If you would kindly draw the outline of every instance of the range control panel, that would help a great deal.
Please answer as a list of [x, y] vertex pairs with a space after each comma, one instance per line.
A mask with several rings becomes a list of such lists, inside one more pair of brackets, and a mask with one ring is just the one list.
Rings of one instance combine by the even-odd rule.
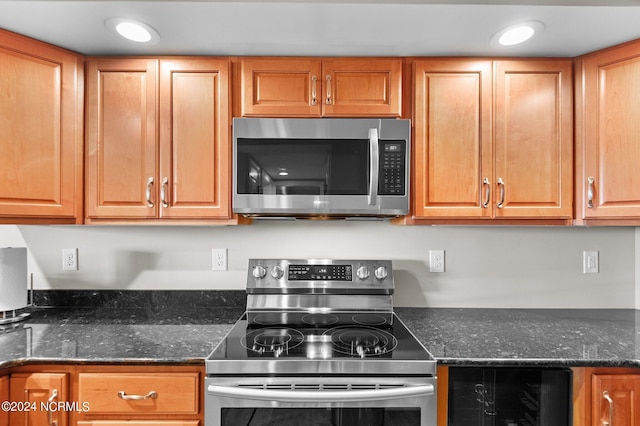
[[391, 260], [341, 260], [319, 259], [294, 260], [288, 259], [250, 259], [247, 278], [247, 292], [251, 294], [260, 293], [307, 293], [368, 294], [392, 294], [394, 286]]

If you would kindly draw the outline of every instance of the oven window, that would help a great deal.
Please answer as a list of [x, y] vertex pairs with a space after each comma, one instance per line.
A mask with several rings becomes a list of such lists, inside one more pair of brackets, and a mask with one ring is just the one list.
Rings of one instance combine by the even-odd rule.
[[239, 138], [237, 142], [236, 164], [237, 192], [241, 194], [306, 195], [367, 195], [369, 178], [369, 141], [356, 139], [325, 140], [311, 139], [251, 139]]
[[420, 408], [222, 408], [222, 426], [353, 426], [420, 426]]

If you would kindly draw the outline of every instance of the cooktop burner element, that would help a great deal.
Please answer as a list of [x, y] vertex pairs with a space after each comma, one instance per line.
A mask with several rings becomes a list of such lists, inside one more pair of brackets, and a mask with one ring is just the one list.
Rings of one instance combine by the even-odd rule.
[[293, 349], [300, 345], [304, 340], [304, 336], [300, 331], [289, 328], [263, 328], [247, 333], [240, 341], [241, 345], [253, 352], [261, 355], [266, 353], [278, 357], [283, 354], [287, 354]]
[[362, 358], [369, 356], [376, 356], [383, 355], [393, 350], [398, 344], [397, 340], [389, 333], [383, 330], [367, 327], [342, 326], [327, 330], [324, 334], [331, 337], [331, 341], [335, 350], [340, 353], [352, 356], [359, 356]]

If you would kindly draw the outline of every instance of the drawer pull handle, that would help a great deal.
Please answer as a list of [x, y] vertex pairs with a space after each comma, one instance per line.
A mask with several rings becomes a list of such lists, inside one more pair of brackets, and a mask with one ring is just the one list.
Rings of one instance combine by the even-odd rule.
[[605, 390], [602, 395], [604, 399], [608, 400], [609, 406], [609, 417], [608, 421], [603, 421], [602, 424], [604, 426], [613, 426], [614, 401], [613, 400], [610, 396], [609, 392]]
[[57, 420], [53, 420], [52, 412], [49, 408], [58, 396], [58, 392], [57, 389], [53, 389], [51, 392], [49, 399], [47, 401], [47, 419], [48, 425], [53, 426], [58, 426], [58, 422]]
[[127, 395], [125, 391], [119, 391], [118, 393], [118, 397], [124, 400], [138, 400], [155, 399], [159, 396], [158, 395], [156, 391], [151, 391], [146, 395]]

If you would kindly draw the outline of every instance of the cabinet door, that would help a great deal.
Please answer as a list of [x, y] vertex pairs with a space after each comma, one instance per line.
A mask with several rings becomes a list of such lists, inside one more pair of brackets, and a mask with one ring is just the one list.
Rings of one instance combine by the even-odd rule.
[[415, 62], [414, 75], [415, 98], [414, 137], [414, 166], [413, 171], [414, 193], [413, 215], [418, 218], [435, 217], [467, 217], [474, 218], [491, 217], [490, 194], [492, 174], [491, 121], [491, 61], [453, 60], [423, 60]]
[[[6, 401], [10, 401], [9, 396], [9, 380], [8, 376], [0, 377], [0, 403]], [[9, 414], [9, 410], [0, 409], [0, 426], [8, 426]]]
[[171, 218], [228, 218], [230, 214], [230, 195], [229, 174], [230, 152], [229, 73], [229, 61], [210, 59], [184, 59], [180, 60], [161, 60], [160, 65], [160, 183], [160, 217]]
[[31, 217], [36, 218], [59, 218], [71, 223], [82, 221], [82, 104], [78, 86], [80, 66], [82, 62], [80, 56], [33, 40], [0, 30], [0, 223], [16, 223], [9, 218]]
[[640, 425], [640, 376], [636, 375], [602, 375], [596, 374], [592, 376], [592, 421], [594, 426], [608, 425], [612, 426], [616, 425], [635, 426]]
[[572, 62], [567, 60], [559, 61], [514, 60], [496, 62], [495, 85], [495, 197], [495, 217], [516, 218], [571, 218], [573, 213], [573, 119]]
[[86, 169], [86, 218], [155, 218], [159, 201], [157, 196], [158, 186], [156, 169], [157, 149], [156, 120], [157, 60], [143, 59], [90, 60], [87, 65]]
[[401, 115], [402, 71], [402, 59], [358, 58], [349, 59], [328, 59], [323, 61], [323, 90], [321, 96], [324, 116], [356, 116], [375, 117], [388, 116], [397, 117]]
[[10, 425], [41, 426], [47, 426], [54, 423], [58, 426], [64, 426], [68, 424], [66, 410], [58, 409], [57, 402], [69, 402], [68, 393], [68, 379], [66, 373], [20, 373], [11, 375], [10, 384], [10, 394], [9, 401], [22, 402], [30, 402], [30, 410], [10, 411]]
[[240, 67], [241, 116], [320, 117], [321, 113], [322, 94], [321, 89], [322, 81], [321, 70], [322, 72], [321, 61], [316, 59], [241, 59]]
[[633, 43], [589, 57], [584, 60], [584, 101], [583, 133], [584, 143], [584, 171], [579, 187], [584, 192], [584, 203], [579, 209], [584, 218], [640, 218], [640, 169], [637, 162], [640, 157], [640, 58], [640, 43]]
[[81, 421], [77, 422], [77, 426], [200, 426], [200, 422], [196, 420], [146, 420], [141, 421], [115, 420], [97, 420], [93, 421]]

